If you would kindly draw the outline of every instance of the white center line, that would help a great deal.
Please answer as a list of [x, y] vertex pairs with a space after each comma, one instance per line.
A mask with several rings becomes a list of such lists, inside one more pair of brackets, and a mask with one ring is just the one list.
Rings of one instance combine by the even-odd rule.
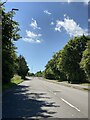
[[61, 99], [62, 101], [66, 103], [73, 108], [80, 112], [80, 110], [76, 107], [68, 102], [62, 98]]

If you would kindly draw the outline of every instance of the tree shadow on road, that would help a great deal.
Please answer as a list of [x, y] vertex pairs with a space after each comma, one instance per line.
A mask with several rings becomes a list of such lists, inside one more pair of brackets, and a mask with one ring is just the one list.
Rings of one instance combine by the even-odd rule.
[[32, 78], [27, 78], [27, 77], [23, 80], [25, 81], [32, 80]]
[[3, 102], [2, 106], [3, 104], [2, 114], [3, 118], [35, 118], [33, 117], [38, 118], [47, 118], [51, 117], [56, 113], [55, 111], [51, 111], [50, 109], [50, 111], [46, 109], [42, 109], [43, 107], [45, 108], [50, 107], [48, 108], [57, 107], [61, 107], [56, 105], [55, 106], [55, 102], [49, 102], [51, 101], [47, 102], [46, 100], [42, 100], [43, 98], [48, 99], [50, 99], [50, 97], [48, 97], [47, 98], [46, 93], [40, 92], [42, 93], [27, 93], [29, 92], [28, 90], [28, 86], [24, 86], [20, 85], [18, 86], [14, 89], [5, 95], [3, 97]]

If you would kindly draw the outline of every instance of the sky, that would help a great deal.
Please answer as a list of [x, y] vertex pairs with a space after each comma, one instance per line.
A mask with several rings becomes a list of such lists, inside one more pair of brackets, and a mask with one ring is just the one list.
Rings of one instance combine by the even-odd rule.
[[19, 34], [23, 37], [16, 42], [15, 41], [15, 45], [17, 48], [17, 54], [20, 55], [20, 54], [24, 56], [30, 69], [30, 72], [36, 73], [36, 72], [41, 70], [42, 72], [45, 68], [45, 66], [50, 59], [51, 59], [54, 54], [60, 50], [66, 45], [69, 40], [75, 36], [80, 36], [84, 34], [87, 35], [88, 33], [87, 28], [88, 30], [88, 21], [90, 21], [90, 19], [88, 19], [88, 7], [87, 3], [83, 2], [7, 2], [5, 5], [6, 12], [10, 11], [13, 8], [18, 8], [19, 10], [20, 11], [16, 11], [16, 15], [12, 18], [15, 20], [19, 23], [20, 30]]

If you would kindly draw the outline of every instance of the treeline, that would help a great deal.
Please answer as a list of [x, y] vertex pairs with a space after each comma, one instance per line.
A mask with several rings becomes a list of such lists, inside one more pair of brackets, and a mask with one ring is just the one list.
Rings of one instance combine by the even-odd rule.
[[61, 81], [67, 81], [71, 83], [75, 83], [90, 82], [90, 47], [89, 49], [90, 43], [90, 37], [88, 36], [83, 36], [85, 35], [79, 37], [75, 37], [70, 40], [69, 41], [64, 47], [63, 49], [53, 55], [52, 59], [47, 63], [46, 68], [44, 72], [44, 77], [48, 79], [55, 79]]
[[14, 17], [15, 13], [14, 11], [11, 11], [7, 13], [5, 13], [5, 11], [3, 7], [0, 7], [0, 11], [2, 11], [2, 80], [3, 84], [6, 83], [10, 82], [11, 78], [15, 75], [13, 74], [17, 74], [19, 75], [24, 79], [27, 74], [27, 73], [29, 69], [27, 65], [27, 62], [26, 62], [24, 57], [20, 55], [19, 58], [16, 53], [16, 48], [14, 44], [14, 42], [20, 39], [22, 37], [19, 35], [19, 31], [20, 31], [18, 22], [14, 21], [12, 18]]
[[43, 72], [41, 71], [37, 71], [39, 72], [33, 73], [28, 72], [28, 76], [39, 77], [43, 77]]
[[43, 72], [41, 71], [39, 71], [35, 73], [35, 76], [38, 77], [42, 77], [43, 76]]

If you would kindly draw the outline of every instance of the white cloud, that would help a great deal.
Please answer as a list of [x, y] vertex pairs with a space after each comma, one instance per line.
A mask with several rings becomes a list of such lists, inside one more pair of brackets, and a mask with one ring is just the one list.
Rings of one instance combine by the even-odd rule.
[[90, 22], [90, 18], [89, 17], [88, 22]]
[[32, 20], [30, 26], [34, 29], [40, 29], [42, 28], [38, 27], [37, 21], [32, 18]]
[[84, 35], [88, 35], [88, 34], [87, 30], [82, 28], [72, 19], [71, 20], [68, 16], [63, 18], [65, 19], [63, 21], [57, 20], [56, 23], [55, 31], [57, 31], [61, 32], [63, 28], [67, 33], [68, 34], [70, 35], [70, 37], [75, 36], [80, 36], [84, 34]]
[[66, 1], [69, 3], [72, 1], [70, 0]]
[[22, 39], [24, 40], [24, 41], [32, 43], [41, 43], [42, 41], [40, 37], [43, 35], [41, 34], [36, 34], [30, 31], [26, 30], [26, 37]]
[[54, 22], [51, 22], [50, 25], [54, 25]]
[[36, 40], [37, 43], [41, 43], [41, 41], [40, 40]]
[[48, 11], [48, 10], [44, 10], [44, 13], [49, 15], [53, 14]]
[[84, 3], [86, 5], [88, 5], [89, 0], [85, 0]]
[[27, 37], [34, 38], [42, 36], [41, 34], [36, 34], [30, 31], [26, 30]]
[[66, 15], [68, 14], [64, 14], [64, 17], [68, 16]]
[[71, 2], [83, 2], [85, 4], [83, 5], [88, 5], [89, 0], [66, 0], [63, 2], [68, 2], [69, 5]]
[[36, 40], [29, 38], [24, 38], [22, 39], [26, 42], [35, 43], [41, 43], [41, 40]]

